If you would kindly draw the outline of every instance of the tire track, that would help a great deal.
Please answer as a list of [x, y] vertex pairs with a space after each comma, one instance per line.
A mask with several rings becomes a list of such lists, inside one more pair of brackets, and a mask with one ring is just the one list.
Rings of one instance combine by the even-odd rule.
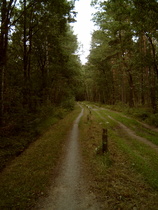
[[[158, 146], [148, 140], [147, 139], [137, 135], [136, 134], [135, 132], [126, 126], [122, 123], [118, 121], [109, 115], [107, 115], [107, 117], [117, 123], [122, 130], [126, 132], [126, 134], [127, 134], [131, 137], [149, 146], [157, 152], [158, 152]], [[97, 111], [97, 113], [101, 119], [106, 120], [106, 118], [105, 118], [98, 112], [99, 110], [98, 108], [96, 109], [97, 108], [93, 109], [96, 113]]]

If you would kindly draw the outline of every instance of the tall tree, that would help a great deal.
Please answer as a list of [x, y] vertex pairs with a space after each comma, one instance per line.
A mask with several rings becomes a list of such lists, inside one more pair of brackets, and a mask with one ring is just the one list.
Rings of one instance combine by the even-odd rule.
[[10, 39], [8, 43], [8, 70], [6, 74], [7, 86], [7, 91], [5, 94], [5, 100], [2, 101], [6, 103], [5, 112], [5, 119], [9, 121], [23, 118], [31, 113], [38, 111], [40, 107], [51, 103], [55, 105], [63, 104], [69, 98], [74, 99], [76, 92], [75, 86], [79, 76], [80, 62], [75, 52], [77, 47], [77, 40], [69, 26], [69, 22], [74, 21], [75, 13], [73, 11], [74, 3], [66, 0], [45, 1], [21, 0], [16, 8], [15, 0], [14, 2], [12, 2], [12, 16], [10, 25], [14, 25], [10, 34]]
[[3, 119], [4, 111], [4, 101], [5, 83], [5, 77], [7, 66], [7, 58], [8, 40], [8, 35], [12, 16], [12, 12], [14, 7], [16, 3], [16, 0], [12, 0], [8, 1], [6, 0], [2, 0], [0, 3], [0, 8], [1, 6], [0, 13], [0, 51], [0, 125], [4, 123], [3, 122], [4, 118]]
[[[107, 84], [113, 83], [113, 88], [109, 89], [110, 93], [113, 97], [115, 102], [120, 101], [127, 103], [132, 107], [140, 103], [152, 106], [153, 109], [156, 113], [157, 107], [157, 101], [158, 92], [156, 87], [158, 83], [157, 76], [157, 66], [158, 62], [157, 57], [157, 23], [153, 20], [157, 18], [157, 10], [158, 2], [155, 0], [150, 1], [145, 0], [139, 1], [117, 0], [119, 1], [112, 0], [107, 1], [92, 1], [93, 5], [99, 4], [99, 9], [93, 19], [100, 28], [98, 32], [95, 32], [94, 36], [98, 36], [96, 40], [92, 40], [93, 44], [89, 58], [89, 65], [93, 64], [93, 71], [97, 72], [101, 72], [101, 68], [103, 68], [103, 72], [99, 75], [103, 78], [104, 72], [111, 72], [112, 76], [107, 81], [104, 79], [100, 80], [103, 87], [108, 86]], [[109, 68], [103, 65], [107, 62], [110, 64]], [[98, 91], [102, 92], [102, 87]], [[109, 103], [107, 99], [105, 103]]]

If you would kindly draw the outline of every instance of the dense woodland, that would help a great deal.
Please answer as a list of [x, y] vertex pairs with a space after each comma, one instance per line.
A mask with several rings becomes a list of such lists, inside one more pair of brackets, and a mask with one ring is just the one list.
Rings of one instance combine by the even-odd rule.
[[110, 105], [121, 103], [133, 107], [142, 106], [150, 108], [153, 113], [157, 114], [158, 102], [158, 0], [109, 0], [105, 1], [93, 0], [92, 5], [97, 7], [98, 11], [94, 16], [93, 20], [99, 28], [92, 34], [91, 48], [87, 63], [82, 66], [77, 53], [78, 44], [76, 36], [73, 33], [70, 23], [75, 21], [74, 5], [75, 1], [59, 0], [48, 1], [44, 0], [1, 0], [0, 3], [0, 127], [11, 125], [24, 124], [26, 119], [33, 120], [42, 113], [56, 106], [68, 108], [72, 108], [75, 100], [86, 100], [95, 102], [99, 102]]
[[11, 1], [2, 0], [0, 4], [0, 21], [1, 25], [0, 30], [0, 99], [0, 121], [1, 127], [10, 124], [25, 123], [25, 119], [30, 118], [30, 120], [42, 111], [48, 109], [52, 106], [60, 106], [71, 107], [75, 99], [76, 91], [77, 91], [76, 86], [78, 82], [80, 63], [79, 59], [75, 52], [77, 49], [77, 40], [75, 35], [74, 35], [69, 23], [74, 22], [76, 13], [73, 10], [74, 6], [74, 2], [63, 0], [55, 0], [51, 1], [39, 0], [9, 0]]
[[86, 88], [86, 99], [90, 101], [94, 101], [109, 104], [113, 104], [120, 103], [129, 105], [131, 107], [143, 106], [151, 108], [154, 113], [157, 113], [158, 99], [158, 0], [116, 0], [100, 1], [94, 0], [92, 4], [98, 8], [98, 12], [94, 16], [94, 20], [99, 29], [93, 33], [91, 46], [91, 50], [88, 63], [85, 65], [84, 69], [86, 80], [85, 84]]

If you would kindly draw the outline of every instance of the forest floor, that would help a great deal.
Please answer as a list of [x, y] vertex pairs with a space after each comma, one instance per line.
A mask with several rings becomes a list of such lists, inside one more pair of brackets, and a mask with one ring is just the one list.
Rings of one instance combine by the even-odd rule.
[[[110, 210], [133, 209], [131, 210], [145, 209], [158, 210], [158, 134], [157, 130], [134, 119], [117, 112], [112, 111], [105, 108], [89, 104], [89, 105], [83, 103], [81, 108], [78, 107], [75, 111], [64, 119], [58, 124], [54, 126], [40, 139], [36, 142], [23, 154], [2, 172], [0, 176], [2, 188], [2, 198], [4, 201], [0, 203], [0, 209], [29, 209], [58, 210], [63, 209], [67, 210], [106, 209]], [[102, 134], [103, 128], [108, 130], [108, 152], [102, 154]], [[53, 154], [59, 146], [57, 142], [60, 142], [60, 152], [55, 158], [55, 164]], [[14, 184], [7, 189], [9, 181]], [[34, 166], [32, 162], [34, 159], [38, 159]], [[54, 150], [54, 139], [55, 139], [56, 148]], [[24, 175], [18, 171], [25, 171]], [[19, 184], [23, 185], [19, 189]], [[41, 155], [39, 157], [39, 148]]]

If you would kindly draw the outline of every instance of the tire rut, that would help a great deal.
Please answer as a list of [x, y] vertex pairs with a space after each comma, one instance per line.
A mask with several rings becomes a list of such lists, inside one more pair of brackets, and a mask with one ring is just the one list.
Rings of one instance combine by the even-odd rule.
[[[147, 139], [140, 136], [136, 135], [134, 131], [129, 128], [122, 123], [118, 121], [109, 115], [107, 115], [107, 117], [116, 122], [120, 127], [121, 128], [131, 137], [139, 141], [140, 141], [145, 144], [149, 146], [157, 152], [158, 152], [158, 146], [148, 140]], [[92, 109], [97, 112], [101, 119], [105, 120], [107, 119], [103, 117], [103, 115], [102, 117], [100, 113], [98, 113], [98, 109]]]

